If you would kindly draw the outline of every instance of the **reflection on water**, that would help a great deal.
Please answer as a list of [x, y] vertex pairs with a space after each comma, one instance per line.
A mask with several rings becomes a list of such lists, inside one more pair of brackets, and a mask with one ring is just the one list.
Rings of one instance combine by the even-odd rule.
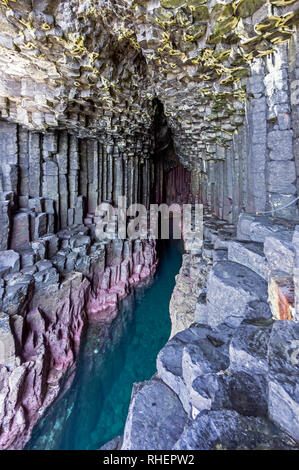
[[27, 449], [97, 449], [117, 435], [122, 434], [128, 410], [133, 383], [149, 379], [156, 371], [156, 356], [168, 339], [170, 332], [169, 301], [174, 287], [175, 277], [181, 265], [181, 247], [179, 242], [169, 241], [161, 246], [160, 262], [154, 279], [142, 287], [135, 288], [133, 293], [121, 302], [118, 316], [111, 324], [95, 323], [89, 325], [84, 334], [74, 382], [62, 398], [53, 405], [47, 414], [36, 427]]

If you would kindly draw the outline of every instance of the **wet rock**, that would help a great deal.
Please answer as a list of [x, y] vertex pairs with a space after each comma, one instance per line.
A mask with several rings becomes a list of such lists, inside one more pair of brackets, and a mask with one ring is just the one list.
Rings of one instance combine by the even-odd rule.
[[167, 450], [172, 448], [182, 432], [186, 423], [187, 416], [177, 396], [169, 387], [159, 380], [155, 379], [139, 384], [135, 384], [133, 389], [131, 402], [125, 428], [122, 450]]
[[101, 447], [100, 450], [106, 451], [109, 450], [121, 450], [121, 449], [123, 442], [123, 436], [117, 436], [117, 437], [113, 439]]

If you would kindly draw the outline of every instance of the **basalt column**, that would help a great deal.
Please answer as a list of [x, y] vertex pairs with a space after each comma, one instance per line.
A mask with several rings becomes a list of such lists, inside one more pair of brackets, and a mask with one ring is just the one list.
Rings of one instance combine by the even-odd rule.
[[146, 240], [114, 240], [110, 242], [98, 239], [96, 234], [97, 208], [104, 201], [117, 206], [119, 196], [126, 196], [129, 203], [143, 203], [148, 206], [150, 199], [150, 190], [153, 185], [152, 172], [151, 140], [132, 139], [126, 147], [105, 136], [97, 138], [81, 138], [65, 130], [55, 130], [44, 133], [31, 131], [20, 126], [1, 120], [0, 125], [1, 160], [0, 181], [1, 230], [0, 275], [0, 369], [3, 404], [0, 413], [0, 448], [22, 448], [28, 439], [37, 420], [62, 390], [70, 386], [74, 373], [83, 325], [91, 318], [110, 323], [117, 313], [118, 302], [127, 295], [132, 287], [153, 274], [157, 264], [155, 242]]

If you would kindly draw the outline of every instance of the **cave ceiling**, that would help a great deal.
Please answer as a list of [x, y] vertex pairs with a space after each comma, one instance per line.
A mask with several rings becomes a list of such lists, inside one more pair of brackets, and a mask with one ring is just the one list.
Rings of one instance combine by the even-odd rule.
[[129, 151], [131, 142], [150, 140], [155, 109], [153, 104], [156, 97], [162, 103], [179, 157], [184, 164], [191, 167], [195, 160], [212, 158], [216, 148], [220, 149], [230, 145], [233, 134], [244, 121], [244, 103], [246, 99], [246, 86], [253, 67], [267, 60], [275, 51], [278, 45], [289, 40], [299, 19], [298, 0], [245, 0], [220, 2], [212, 0], [156, 0], [150, 1], [108, 0], [2, 0], [0, 4], [0, 111], [2, 119], [13, 121], [35, 130], [43, 131], [54, 128], [67, 128], [82, 137], [87, 136], [113, 142]]

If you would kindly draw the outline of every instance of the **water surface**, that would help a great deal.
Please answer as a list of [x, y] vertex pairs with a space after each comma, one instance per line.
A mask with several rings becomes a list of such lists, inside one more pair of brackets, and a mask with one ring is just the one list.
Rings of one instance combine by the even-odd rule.
[[124, 426], [128, 410], [133, 383], [150, 379], [156, 370], [156, 358], [158, 353], [168, 340], [171, 329], [169, 310], [169, 303], [175, 282], [175, 277], [181, 265], [181, 244], [176, 241], [167, 241], [161, 245], [159, 254], [160, 260], [157, 271], [149, 286], [135, 288], [132, 294], [121, 302], [117, 318], [109, 325], [95, 323], [88, 326], [84, 334], [74, 381], [67, 393], [51, 407], [49, 411], [36, 427], [31, 440], [25, 448], [34, 449], [81, 450], [98, 449], [106, 442], [123, 433]]

